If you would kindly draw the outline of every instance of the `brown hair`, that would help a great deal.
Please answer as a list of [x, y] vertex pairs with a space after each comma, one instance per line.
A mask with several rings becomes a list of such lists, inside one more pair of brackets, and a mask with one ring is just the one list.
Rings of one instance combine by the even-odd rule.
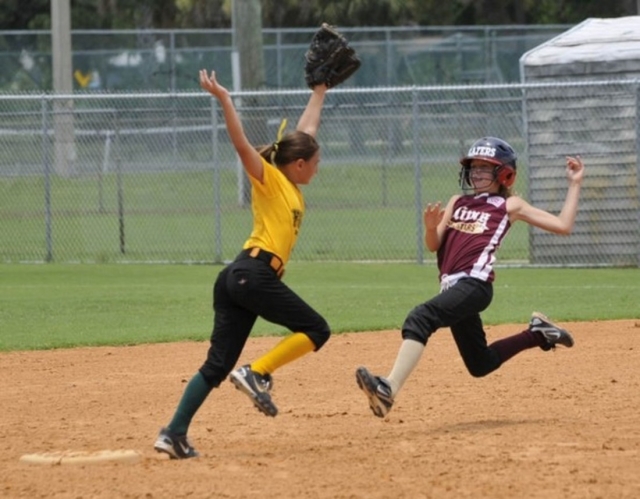
[[308, 160], [319, 150], [319, 145], [314, 137], [304, 132], [296, 130], [283, 136], [280, 140], [268, 145], [260, 146], [256, 148], [260, 155], [268, 162], [276, 166], [283, 166], [299, 159]]
[[514, 195], [511, 189], [511, 188], [505, 186], [501, 184], [500, 183], [498, 194], [506, 199], [507, 198], [513, 195]]

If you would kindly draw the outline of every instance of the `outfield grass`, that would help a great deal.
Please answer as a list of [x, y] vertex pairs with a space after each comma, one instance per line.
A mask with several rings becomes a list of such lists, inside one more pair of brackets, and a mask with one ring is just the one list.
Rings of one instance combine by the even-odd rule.
[[[221, 267], [212, 265], [77, 265], [48, 264], [44, 265], [0, 265], [0, 351], [56, 348], [89, 345], [119, 345], [188, 340], [207, 340], [212, 324], [211, 298], [213, 282]], [[436, 270], [432, 265], [291, 262], [287, 271], [286, 282], [327, 318], [335, 332], [375, 330], [399, 328], [408, 310], [438, 292]], [[483, 315], [486, 324], [526, 323], [532, 310], [541, 310], [559, 321], [640, 318], [640, 269], [578, 269], [498, 268], [493, 303]], [[285, 334], [281, 328], [259, 320], [254, 335]]]
[[[52, 176], [50, 186], [50, 209], [47, 213], [45, 180], [40, 176], [0, 177], [0, 222], [4, 236], [0, 241], [0, 262], [11, 263], [29, 261], [108, 263], [128, 261], [216, 262], [233, 258], [251, 231], [251, 209], [238, 207], [238, 191], [236, 171], [226, 168], [220, 170], [145, 173], [125, 172], [120, 180], [115, 173], [76, 176], [67, 178]], [[418, 232], [422, 227], [421, 214], [426, 202], [445, 201], [458, 190], [456, 164], [425, 163], [417, 173], [411, 164], [382, 164], [324, 165], [311, 185], [304, 187], [307, 209], [301, 235], [296, 248], [295, 258], [308, 261], [391, 260], [416, 261], [423, 248]], [[501, 260], [527, 260], [529, 256], [528, 233], [526, 224], [516, 224], [501, 249]]]

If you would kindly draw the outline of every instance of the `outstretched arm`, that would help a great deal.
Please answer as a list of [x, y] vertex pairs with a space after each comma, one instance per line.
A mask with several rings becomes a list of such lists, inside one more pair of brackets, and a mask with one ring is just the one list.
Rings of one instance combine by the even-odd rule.
[[511, 221], [522, 220], [532, 225], [547, 231], [559, 234], [570, 234], [573, 228], [577, 214], [579, 197], [584, 171], [584, 166], [580, 156], [566, 158], [566, 173], [569, 184], [564, 204], [560, 214], [556, 216], [544, 210], [534, 207], [519, 197], [511, 197], [507, 199], [507, 207]]
[[248, 174], [259, 181], [263, 180], [264, 168], [261, 157], [255, 148], [248, 140], [245, 134], [239, 117], [234, 106], [228, 90], [219, 84], [215, 77], [215, 73], [213, 70], [209, 76], [206, 70], [200, 70], [200, 83], [201, 87], [212, 95], [217, 98], [222, 108], [229, 136], [239, 156], [244, 168]]
[[314, 87], [306, 107], [298, 122], [296, 130], [305, 132], [311, 136], [315, 137], [319, 128], [322, 109], [327, 88], [326, 84], [319, 84]]

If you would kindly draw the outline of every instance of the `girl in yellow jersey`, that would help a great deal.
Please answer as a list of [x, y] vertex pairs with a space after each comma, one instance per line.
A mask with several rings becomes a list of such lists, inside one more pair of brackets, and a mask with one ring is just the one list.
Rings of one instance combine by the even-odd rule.
[[[232, 383], [250, 398], [255, 406], [267, 416], [276, 416], [278, 411], [271, 398], [272, 374], [278, 368], [322, 347], [329, 338], [330, 330], [326, 320], [280, 280], [298, 236], [305, 209], [304, 200], [298, 185], [308, 184], [316, 173], [320, 157], [319, 146], [315, 138], [320, 122], [321, 112], [327, 87], [323, 85], [315, 86], [295, 131], [282, 136], [282, 126], [275, 143], [257, 149], [248, 141], [228, 91], [217, 82], [214, 72], [200, 70], [200, 86], [218, 99], [225, 117], [228, 133], [250, 180], [252, 189], [253, 230], [236, 259], [219, 273], [213, 291], [214, 323], [210, 347], [205, 362], [188, 384], [170, 423], [159, 432], [154, 448], [176, 459], [197, 457], [198, 454], [187, 438], [187, 431], [193, 417], [211, 391], [229, 375]], [[293, 331], [262, 357], [233, 371], [258, 316]]]

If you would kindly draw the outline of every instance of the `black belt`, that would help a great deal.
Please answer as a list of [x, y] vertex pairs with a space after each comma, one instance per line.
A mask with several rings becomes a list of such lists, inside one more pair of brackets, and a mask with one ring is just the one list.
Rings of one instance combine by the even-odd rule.
[[242, 251], [239, 256], [242, 257], [248, 257], [257, 259], [266, 263], [275, 271], [277, 276], [281, 278], [285, 271], [284, 264], [280, 258], [276, 255], [272, 253], [257, 247], [252, 247], [254, 248], [249, 248]]

